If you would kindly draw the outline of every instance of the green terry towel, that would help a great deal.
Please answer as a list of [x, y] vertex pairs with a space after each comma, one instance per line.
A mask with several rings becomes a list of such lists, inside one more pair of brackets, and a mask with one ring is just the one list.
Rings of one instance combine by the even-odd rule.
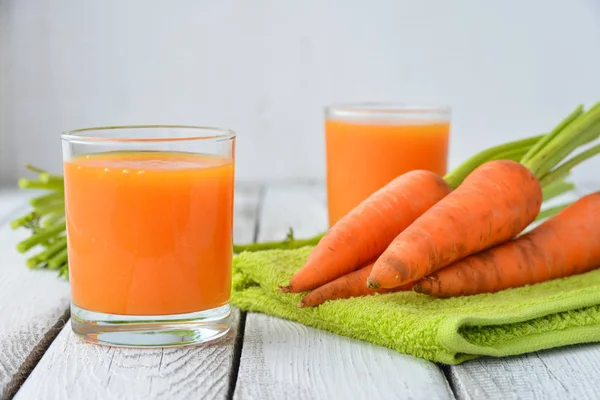
[[294, 272], [303, 265], [311, 248], [296, 250], [274, 250], [236, 255], [234, 261], [232, 304], [243, 310], [260, 312], [295, 321], [338, 334], [370, 342], [425, 359], [448, 364], [456, 364], [481, 356], [504, 356], [520, 354], [559, 346], [600, 340], [600, 270], [580, 275], [498, 293], [448, 299], [439, 299], [412, 292], [406, 292], [330, 301], [318, 307], [303, 309], [296, 307], [301, 295], [282, 294], [276, 290], [279, 285], [287, 285]]

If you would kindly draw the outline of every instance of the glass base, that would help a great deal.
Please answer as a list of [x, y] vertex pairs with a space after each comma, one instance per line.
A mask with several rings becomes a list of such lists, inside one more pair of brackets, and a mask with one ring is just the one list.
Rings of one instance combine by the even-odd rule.
[[231, 316], [231, 308], [229, 304], [209, 310], [185, 314], [150, 316], [138, 316], [107, 314], [89, 311], [71, 304], [71, 324], [73, 332], [88, 342], [112, 346], [144, 348], [180, 346], [190, 346], [213, 340], [223, 336], [230, 330]]

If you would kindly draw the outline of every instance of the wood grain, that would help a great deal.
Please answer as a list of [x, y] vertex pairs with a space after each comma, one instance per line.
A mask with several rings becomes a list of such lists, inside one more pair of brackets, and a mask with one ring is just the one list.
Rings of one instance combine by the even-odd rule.
[[15, 392], [37, 362], [66, 320], [69, 301], [69, 288], [66, 282], [57, 278], [57, 271], [30, 271], [25, 265], [25, 256], [14, 250], [17, 243], [28, 236], [29, 232], [23, 229], [14, 231], [8, 226], [10, 220], [26, 211], [27, 207], [26, 200], [33, 192], [22, 192], [12, 189], [1, 189], [0, 194], [0, 313], [2, 320], [0, 327], [0, 398], [8, 398]]
[[15, 397], [15, 399], [34, 399], [38, 398], [51, 399], [178, 399], [201, 398], [213, 399], [224, 398], [228, 387], [228, 378], [231, 365], [232, 344], [236, 334], [239, 317], [239, 311], [235, 310], [233, 321], [234, 329], [223, 338], [200, 346], [171, 349], [131, 349], [100, 346], [84, 343], [75, 336], [69, 326], [65, 327]]
[[315, 399], [319, 398], [336, 399], [372, 398], [381, 399], [453, 399], [452, 394], [443, 374], [435, 364], [374, 345], [311, 328], [300, 324], [260, 314], [250, 313], [247, 318], [244, 344], [235, 399]]
[[[69, 323], [64, 327], [14, 398], [21, 399], [40, 398], [49, 399], [171, 399], [175, 400], [193, 398], [222, 399], [226, 397], [230, 384], [229, 379], [233, 362], [234, 346], [239, 320], [239, 311], [235, 310], [231, 331], [222, 339], [199, 346], [174, 349], [129, 349], [100, 346], [84, 343], [73, 334]], [[260, 191], [255, 187], [236, 187], [235, 228], [234, 238], [241, 241], [252, 240]]]
[[[332, 334], [296, 323], [261, 314], [248, 313], [239, 372], [234, 398], [239, 400], [252, 399], [313, 399], [320, 398], [343, 399], [365, 398], [448, 399], [453, 397], [444, 375], [435, 364], [367, 343]], [[297, 237], [308, 237], [325, 230], [327, 226], [324, 187], [317, 185], [308, 186], [289, 185], [267, 188], [260, 223], [259, 241], [283, 239], [289, 227], [293, 227]]]
[[521, 399], [542, 400], [550, 399], [563, 400], [571, 399], [586, 400], [596, 400], [600, 391], [600, 383], [598, 379], [600, 372], [600, 344], [584, 344], [586, 345], [570, 346], [514, 357], [500, 359], [486, 358], [475, 360], [450, 368], [450, 377], [457, 396], [460, 400], [482, 399], [499, 400]]

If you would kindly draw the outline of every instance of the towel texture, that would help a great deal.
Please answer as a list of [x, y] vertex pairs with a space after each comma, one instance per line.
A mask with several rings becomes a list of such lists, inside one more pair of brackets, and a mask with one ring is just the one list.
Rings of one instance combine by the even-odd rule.
[[438, 299], [411, 292], [378, 295], [328, 302], [316, 308], [300, 309], [296, 306], [302, 295], [283, 294], [276, 290], [279, 285], [286, 285], [295, 271], [302, 266], [312, 248], [305, 248], [297, 250], [275, 250], [237, 255], [234, 259], [232, 304], [244, 310], [265, 313], [336, 333], [388, 347], [398, 351], [441, 363], [455, 364], [484, 355], [497, 357], [520, 354], [559, 346], [600, 340], [600, 270], [580, 275], [498, 293], [448, 299]]

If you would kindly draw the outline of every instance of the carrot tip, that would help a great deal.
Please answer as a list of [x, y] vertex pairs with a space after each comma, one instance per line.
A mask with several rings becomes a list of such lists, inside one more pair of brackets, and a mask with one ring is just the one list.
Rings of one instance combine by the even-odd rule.
[[297, 304], [298, 308], [305, 308], [306, 306], [303, 299], [301, 299], [298, 304], [298, 306]]
[[421, 284], [420, 283], [416, 283], [417, 284], [414, 284], [412, 289], [414, 289], [412, 290], [418, 293], [423, 293], [422, 290]]
[[376, 280], [369, 278], [367, 281], [367, 287], [374, 290], [378, 289], [380, 286], [380, 285]]
[[279, 286], [278, 289], [279, 292], [284, 293], [290, 293], [291, 289], [290, 290], [290, 286]]

